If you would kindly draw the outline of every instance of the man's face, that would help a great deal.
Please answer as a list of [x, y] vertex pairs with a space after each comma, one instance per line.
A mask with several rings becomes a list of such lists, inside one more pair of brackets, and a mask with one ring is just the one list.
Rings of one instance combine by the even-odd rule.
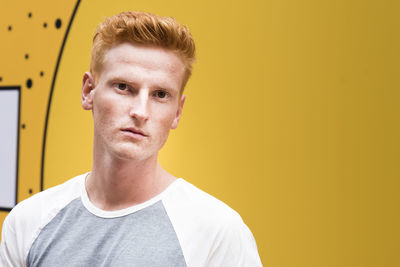
[[184, 75], [185, 67], [180, 58], [172, 51], [150, 46], [141, 46], [128, 43], [123, 43], [113, 47], [106, 53], [102, 70], [95, 82], [91, 73], [86, 73], [83, 80], [82, 97], [82, 104], [85, 109], [92, 109], [94, 122], [94, 145], [100, 153], [108, 152], [117, 158], [143, 160], [156, 155], [166, 141], [170, 130], [177, 127], [185, 99], [184, 95], [179, 95]]

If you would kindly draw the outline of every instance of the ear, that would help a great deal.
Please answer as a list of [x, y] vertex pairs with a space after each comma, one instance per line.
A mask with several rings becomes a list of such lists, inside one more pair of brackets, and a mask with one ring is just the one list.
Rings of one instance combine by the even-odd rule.
[[176, 129], [178, 125], [180, 119], [182, 115], [182, 112], [186, 97], [186, 95], [182, 95], [179, 101], [179, 104], [178, 109], [176, 113], [176, 115], [173, 122], [171, 126], [171, 129]]
[[95, 83], [93, 75], [89, 72], [85, 72], [84, 76], [83, 77], [82, 83], [81, 102], [83, 109], [87, 110], [91, 110], [93, 107], [93, 98], [95, 86]]

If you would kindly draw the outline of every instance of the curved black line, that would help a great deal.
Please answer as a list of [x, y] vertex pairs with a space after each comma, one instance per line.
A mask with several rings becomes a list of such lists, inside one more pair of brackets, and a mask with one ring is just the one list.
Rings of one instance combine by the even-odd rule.
[[45, 122], [44, 129], [42, 148], [41, 170], [40, 186], [40, 190], [43, 191], [44, 175], [44, 171], [45, 151], [46, 143], [47, 131], [49, 116], [50, 112], [51, 104], [54, 88], [55, 83], [57, 76], [59, 66], [63, 52], [68, 35], [74, 18], [80, 3], [80, 0], [77, 0], [77, 2], [73, 11], [67, 28], [64, 37], [58, 57], [52, 82], [49, 96]]

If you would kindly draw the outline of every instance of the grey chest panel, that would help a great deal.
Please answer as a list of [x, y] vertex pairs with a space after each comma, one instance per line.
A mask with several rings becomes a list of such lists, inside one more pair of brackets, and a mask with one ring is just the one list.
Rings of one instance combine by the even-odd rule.
[[115, 218], [100, 218], [88, 212], [82, 203], [80, 198], [77, 198], [60, 211], [55, 218], [46, 225], [32, 245], [27, 258], [27, 266], [34, 266], [150, 266], [186, 266], [183, 254], [177, 236], [163, 205], [162, 201], [128, 215]]

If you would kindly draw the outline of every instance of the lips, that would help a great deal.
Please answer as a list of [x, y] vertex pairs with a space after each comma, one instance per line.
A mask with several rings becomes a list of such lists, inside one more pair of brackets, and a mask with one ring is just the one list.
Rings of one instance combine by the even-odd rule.
[[124, 128], [120, 130], [126, 133], [130, 133], [134, 135], [138, 135], [140, 136], [147, 137], [147, 135], [142, 131], [138, 129], [130, 127], [131, 128]]

